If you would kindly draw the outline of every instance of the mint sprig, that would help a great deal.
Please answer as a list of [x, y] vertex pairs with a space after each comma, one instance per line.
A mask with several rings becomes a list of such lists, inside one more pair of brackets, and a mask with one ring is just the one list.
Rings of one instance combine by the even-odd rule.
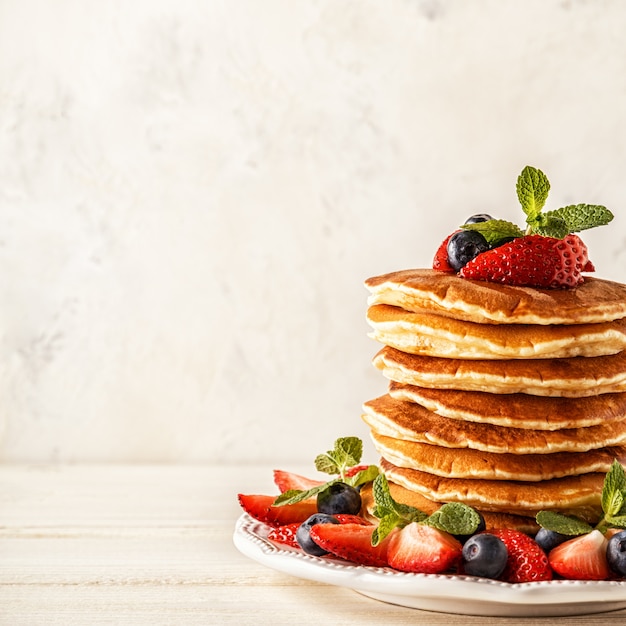
[[493, 219], [485, 222], [461, 225], [461, 228], [480, 232], [491, 246], [507, 239], [520, 237], [524, 235], [536, 234], [561, 239], [572, 233], [608, 224], [614, 217], [611, 211], [602, 205], [588, 204], [580, 204], [570, 205], [554, 210], [543, 212], [550, 189], [550, 184], [545, 174], [540, 170], [531, 166], [526, 166], [519, 175], [516, 185], [517, 197], [526, 216], [526, 229], [523, 230], [511, 222]]
[[610, 528], [626, 528], [626, 473], [623, 467], [618, 461], [614, 460], [604, 479], [601, 497], [602, 517], [595, 527], [575, 517], [565, 515], [552, 511], [541, 511], [537, 513], [536, 520], [539, 525], [546, 529], [566, 535], [580, 535], [589, 533], [595, 528], [604, 533]]
[[466, 535], [473, 534], [477, 529], [480, 523], [480, 516], [473, 508], [461, 503], [447, 503], [430, 515], [414, 507], [395, 501], [391, 495], [386, 477], [380, 473], [373, 482], [373, 493], [375, 504], [373, 515], [379, 518], [379, 524], [372, 534], [371, 544], [375, 546], [385, 539], [395, 528], [401, 528], [411, 523], [422, 523], [455, 535]]
[[278, 496], [273, 502], [273, 506], [279, 506], [297, 503], [316, 496], [333, 484], [343, 482], [353, 487], [357, 487], [361, 485], [374, 480], [379, 473], [378, 466], [370, 465], [351, 476], [347, 476], [347, 470], [358, 465], [361, 460], [363, 448], [362, 441], [357, 437], [344, 437], [336, 440], [333, 449], [317, 456], [315, 460], [316, 469], [323, 473], [339, 475], [335, 478], [308, 490], [288, 490]]

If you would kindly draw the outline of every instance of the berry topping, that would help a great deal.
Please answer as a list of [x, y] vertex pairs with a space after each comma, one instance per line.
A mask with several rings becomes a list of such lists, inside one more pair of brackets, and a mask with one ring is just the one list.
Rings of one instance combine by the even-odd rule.
[[296, 532], [296, 540], [299, 546], [308, 554], [316, 556], [323, 556], [329, 552], [316, 543], [315, 539], [311, 535], [311, 530], [316, 525], [324, 525], [329, 524], [340, 525], [339, 521], [333, 516], [321, 513], [317, 513], [312, 515], [300, 524]]
[[470, 575], [496, 579], [502, 574], [507, 563], [508, 557], [508, 551], [503, 541], [498, 537], [489, 533], [481, 533], [473, 536], [464, 543], [462, 554], [465, 573]]
[[331, 484], [317, 495], [317, 507], [319, 512], [332, 515], [337, 514], [349, 514], [356, 515], [361, 510], [361, 497], [358, 490], [353, 487], [342, 482], [336, 482]]
[[471, 224], [485, 222], [489, 221], [493, 219], [490, 215], [485, 213], [475, 214], [469, 217], [465, 222], [465, 224]]
[[320, 546], [328, 552], [340, 557], [358, 564], [379, 567], [388, 566], [388, 547], [393, 534], [389, 536], [375, 546], [372, 545], [372, 537], [373, 527], [360, 524], [346, 524], [341, 526], [323, 525], [316, 525], [311, 530], [311, 538]]
[[581, 580], [605, 580], [610, 574], [607, 558], [607, 539], [599, 530], [595, 529], [589, 533], [575, 537], [553, 548], [549, 555], [549, 562], [554, 572], [565, 578]]
[[478, 255], [489, 250], [489, 244], [483, 235], [476, 231], [469, 230], [467, 231], [463, 230], [452, 235], [449, 240], [447, 246], [448, 262], [454, 271], [458, 271]]
[[452, 272], [456, 271], [450, 266], [448, 259], [448, 252], [447, 247], [450, 240], [452, 236], [456, 233], [462, 231], [456, 231], [451, 234], [442, 242], [437, 251], [434, 258], [432, 267], [435, 270], [446, 272]]
[[503, 283], [509, 285], [541, 287], [546, 288], [574, 288], [583, 282], [582, 271], [588, 267], [587, 248], [576, 235], [569, 235], [564, 240], [538, 235], [528, 235], [514, 240], [479, 255], [462, 267], [459, 273], [463, 278]]
[[428, 525], [417, 523], [410, 523], [389, 537], [388, 560], [390, 566], [401, 571], [409, 572], [438, 574], [446, 571], [457, 565], [461, 558], [462, 550], [462, 544], [450, 534]]
[[546, 555], [536, 542], [529, 536], [519, 531], [510, 529], [500, 529], [491, 531], [493, 535], [500, 538], [504, 543], [508, 552], [508, 559], [504, 570], [501, 576], [502, 580], [512, 583], [519, 583], [552, 580], [552, 572]]
[[268, 539], [274, 542], [287, 545], [293, 547], [300, 547], [296, 540], [296, 534], [297, 530], [301, 524], [297, 522], [273, 528], [268, 532]]
[[572, 538], [570, 535], [567, 535], [541, 527], [535, 536], [535, 540], [545, 553], [547, 554], [558, 545]]
[[291, 490], [299, 490], [306, 491], [320, 485], [324, 484], [323, 481], [314, 480], [294, 473], [282, 470], [274, 470], [273, 476], [274, 482], [282, 494]]
[[608, 541], [606, 554], [609, 567], [616, 574], [622, 577], [626, 577], [626, 531], [620, 531], [613, 535]]
[[318, 510], [314, 500], [304, 501], [293, 504], [278, 506], [273, 506], [276, 497], [269, 495], [255, 495], [239, 494], [238, 497], [241, 507], [252, 517], [257, 520], [272, 526], [279, 526], [297, 522], [301, 523]]

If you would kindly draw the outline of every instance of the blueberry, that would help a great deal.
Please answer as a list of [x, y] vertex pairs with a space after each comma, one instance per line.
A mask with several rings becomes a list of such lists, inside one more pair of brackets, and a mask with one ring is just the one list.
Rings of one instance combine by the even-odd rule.
[[317, 508], [319, 512], [331, 515], [342, 514], [351, 514], [355, 515], [359, 513], [361, 509], [361, 497], [359, 491], [353, 487], [343, 482], [337, 482], [330, 485], [318, 494], [317, 499]]
[[610, 538], [608, 542], [606, 555], [609, 566], [611, 570], [622, 577], [626, 576], [626, 530], [617, 533]]
[[462, 230], [452, 235], [449, 240], [447, 245], [448, 261], [451, 267], [456, 271], [458, 271], [479, 254], [488, 250], [490, 247], [483, 235], [476, 231], [468, 230]]
[[547, 554], [555, 547], [567, 540], [572, 538], [572, 536], [566, 535], [553, 531], [544, 528], [540, 528], [535, 537], [536, 542], [543, 550]]
[[462, 552], [465, 572], [470, 575], [495, 579], [501, 575], [505, 568], [508, 557], [508, 551], [504, 543], [500, 538], [488, 533], [482, 533], [473, 536], [464, 544]]
[[486, 529], [486, 525], [485, 520], [483, 516], [480, 512], [476, 511], [478, 514], [480, 519], [479, 524], [476, 530], [472, 534], [468, 535], [455, 535], [455, 537], [459, 542], [463, 544], [473, 536], [478, 533], [482, 532]]
[[322, 556], [329, 553], [313, 541], [310, 535], [311, 527], [316, 524], [337, 524], [341, 523], [334, 516], [321, 513], [317, 513], [312, 515], [299, 526], [296, 532], [296, 540], [304, 552], [316, 556]]
[[466, 220], [464, 224], [470, 224], [488, 221], [492, 219], [493, 219], [490, 215], [483, 213], [481, 214], [477, 214], [473, 215]]

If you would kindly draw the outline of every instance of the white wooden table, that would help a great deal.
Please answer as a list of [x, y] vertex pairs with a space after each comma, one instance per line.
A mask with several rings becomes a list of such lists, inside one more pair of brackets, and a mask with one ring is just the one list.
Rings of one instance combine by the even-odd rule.
[[[125, 624], [176, 625], [236, 624], [335, 625], [455, 624], [474, 625], [547, 624], [601, 625], [626, 619], [626, 612], [556, 619], [468, 617], [419, 611], [378, 602], [345, 589], [293, 578], [263, 567], [241, 555], [233, 546], [232, 535], [239, 512], [236, 493], [272, 493], [271, 467], [144, 466], [120, 465], [28, 466], [0, 465], [0, 624], [13, 626]], [[306, 473], [306, 468], [287, 468], [295, 472]]]

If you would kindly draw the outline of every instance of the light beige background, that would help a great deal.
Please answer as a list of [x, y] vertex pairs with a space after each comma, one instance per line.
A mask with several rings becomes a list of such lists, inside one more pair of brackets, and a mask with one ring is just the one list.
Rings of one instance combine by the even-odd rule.
[[585, 236], [600, 276], [626, 282], [626, 3], [616, 0], [145, 0], [128, 2], [5, 0], [0, 7], [0, 461], [265, 461], [286, 465], [311, 459], [343, 435], [367, 436], [359, 418], [361, 402], [383, 392], [385, 384], [369, 363], [378, 346], [366, 336], [364, 278], [394, 269], [428, 265], [439, 242], [470, 214], [485, 211], [522, 224], [524, 218], [515, 198], [515, 179], [526, 163], [542, 168], [552, 181], [549, 209], [575, 202], [603, 203], [617, 214], [614, 223]]

